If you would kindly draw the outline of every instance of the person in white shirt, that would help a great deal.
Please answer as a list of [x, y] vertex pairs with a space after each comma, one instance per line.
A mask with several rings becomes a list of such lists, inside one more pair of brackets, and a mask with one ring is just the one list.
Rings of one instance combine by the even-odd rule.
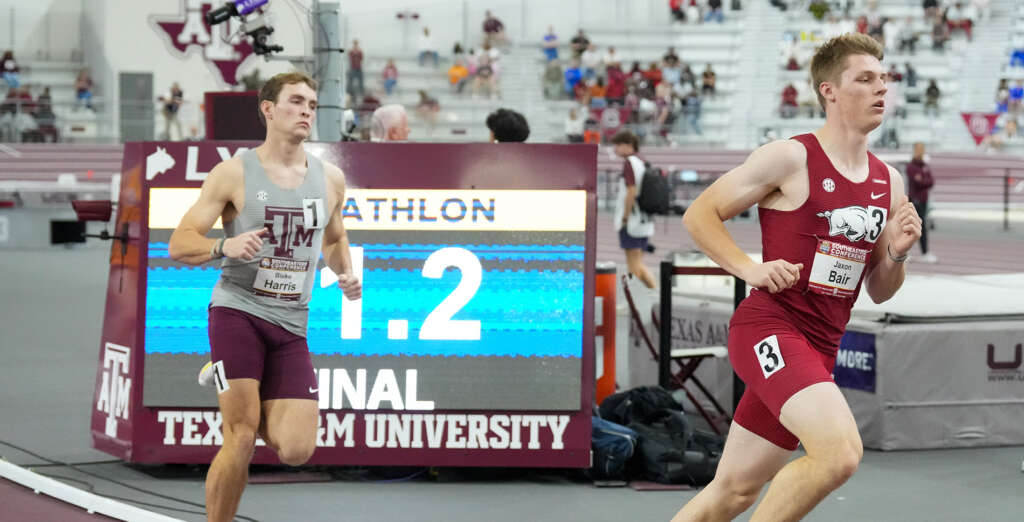
[[571, 108], [568, 116], [564, 123], [565, 133], [569, 143], [583, 143], [584, 120], [579, 114], [577, 108]]
[[588, 79], [594, 77], [595, 73], [601, 62], [601, 56], [594, 44], [590, 44], [586, 50], [581, 54], [581, 61], [583, 68], [583, 78]]
[[614, 46], [609, 46], [608, 50], [605, 54], [603, 60], [605, 67], [609, 67], [613, 65], [621, 65], [621, 60], [618, 53], [616, 51]]
[[654, 233], [654, 224], [653, 217], [641, 211], [636, 203], [646, 169], [644, 161], [637, 155], [639, 151], [639, 142], [636, 135], [628, 131], [621, 131], [612, 138], [615, 154], [625, 159], [623, 173], [619, 180], [619, 190], [613, 224], [617, 229], [621, 248], [625, 251], [629, 273], [640, 279], [650, 289], [656, 288], [655, 278], [643, 263], [642, 254], [650, 249], [649, 239]]
[[418, 43], [419, 55], [419, 65], [423, 67], [426, 61], [431, 60], [434, 67], [438, 67], [438, 53], [432, 37], [431, 37], [429, 28], [424, 27], [422, 33], [419, 37]]

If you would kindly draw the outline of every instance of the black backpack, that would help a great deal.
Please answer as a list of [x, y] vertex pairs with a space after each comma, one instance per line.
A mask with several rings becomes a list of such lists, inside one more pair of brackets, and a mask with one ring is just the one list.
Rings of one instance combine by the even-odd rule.
[[636, 452], [645, 477], [658, 483], [675, 484], [705, 485], [713, 479], [724, 447], [724, 438], [714, 434], [693, 429], [683, 412], [672, 409], [658, 411], [647, 423], [632, 422], [628, 427], [640, 434], [640, 439]]
[[599, 409], [600, 417], [607, 420], [624, 426], [628, 426], [633, 423], [647, 423], [649, 419], [654, 418], [660, 411], [669, 409], [682, 411], [682, 407], [666, 389], [655, 386], [639, 387], [616, 393], [607, 397], [602, 401]]
[[652, 166], [649, 162], [644, 162], [645, 170], [636, 202], [641, 211], [647, 214], [668, 214], [670, 207], [670, 192], [666, 175], [661, 168]]

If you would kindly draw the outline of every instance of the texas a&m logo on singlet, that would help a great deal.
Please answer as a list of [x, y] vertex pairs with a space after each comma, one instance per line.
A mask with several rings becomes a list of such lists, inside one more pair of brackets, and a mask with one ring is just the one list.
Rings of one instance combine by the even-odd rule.
[[312, 247], [315, 230], [324, 228], [325, 224], [323, 209], [323, 203], [321, 199], [305, 199], [303, 203], [303, 208], [270, 206], [265, 207], [265, 226], [268, 230], [268, 242], [274, 246], [274, 256], [281, 257], [294, 257], [294, 248], [299, 247]]

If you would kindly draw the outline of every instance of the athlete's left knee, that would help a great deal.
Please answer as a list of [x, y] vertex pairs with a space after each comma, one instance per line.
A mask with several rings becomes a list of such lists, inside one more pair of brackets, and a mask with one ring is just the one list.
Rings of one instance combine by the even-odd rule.
[[300, 466], [306, 463], [311, 457], [315, 449], [315, 440], [307, 441], [293, 441], [281, 444], [278, 450], [278, 456], [282, 463], [291, 466]]

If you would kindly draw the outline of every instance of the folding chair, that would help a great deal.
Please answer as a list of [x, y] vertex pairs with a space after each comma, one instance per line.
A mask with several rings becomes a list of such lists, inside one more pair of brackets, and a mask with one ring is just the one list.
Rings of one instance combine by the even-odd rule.
[[[671, 349], [669, 358], [678, 366], [678, 371], [671, 375], [669, 386], [683, 390], [686, 395], [695, 406], [700, 414], [709, 424], [716, 434], [723, 435], [717, 424], [718, 421], [725, 421], [726, 426], [732, 420], [726, 411], [703, 384], [694, 374], [701, 362], [710, 357], [723, 358], [728, 356], [728, 349], [723, 346], [708, 346], [706, 347], [684, 348]], [[660, 362], [659, 350], [655, 348], [642, 322], [640, 313], [637, 307], [628, 284], [628, 275], [624, 274], [622, 278], [623, 291], [630, 311], [630, 315], [653, 359]], [[719, 415], [713, 417], [701, 404], [685, 385], [688, 381], [693, 383], [706, 398], [713, 404]], [[657, 316], [652, 309], [651, 314], [652, 323], [656, 331], [660, 331], [660, 325]]]

